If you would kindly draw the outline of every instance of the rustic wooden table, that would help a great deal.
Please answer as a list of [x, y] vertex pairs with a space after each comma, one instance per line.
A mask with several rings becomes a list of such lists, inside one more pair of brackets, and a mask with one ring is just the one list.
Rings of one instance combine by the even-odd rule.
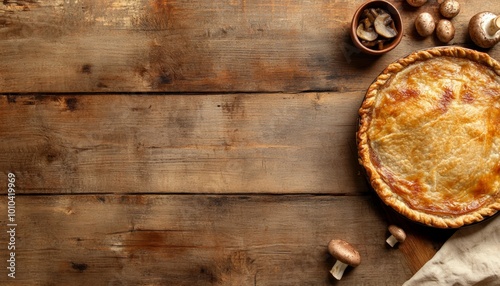
[[[435, 0], [416, 10], [401, 0], [391, 1], [403, 14], [405, 34], [401, 43], [393, 52], [377, 57], [363, 55], [353, 46], [348, 34], [351, 16], [363, 0], [308, 1], [304, 0], [226, 0], [210, 1], [176, 0], [7, 0], [0, 3], [0, 180], [3, 189], [0, 207], [1, 249], [0, 285], [332, 285], [401, 285], [433, 255], [453, 231], [429, 229], [406, 221], [383, 206], [369, 188], [357, 163], [355, 140], [357, 110], [370, 83], [391, 62], [415, 50], [441, 45], [435, 37], [423, 39], [417, 36], [412, 23], [419, 12], [428, 11], [438, 16]], [[325, 248], [329, 240], [337, 238], [351, 242], [362, 255], [362, 265], [347, 272], [339, 283], [327, 273], [334, 262]], [[500, 11], [500, 2], [490, 2], [486, 8], [481, 1], [461, 0], [462, 12], [453, 20], [457, 34], [450, 44], [473, 48], [466, 26], [473, 15], [484, 10]], [[399, 222], [408, 231], [408, 240], [393, 250], [385, 245], [388, 223]], [[15, 174], [15, 197], [7, 197], [9, 173]], [[15, 278], [8, 277], [9, 267], [10, 252], [15, 254]], [[500, 47], [485, 51], [500, 59]]]

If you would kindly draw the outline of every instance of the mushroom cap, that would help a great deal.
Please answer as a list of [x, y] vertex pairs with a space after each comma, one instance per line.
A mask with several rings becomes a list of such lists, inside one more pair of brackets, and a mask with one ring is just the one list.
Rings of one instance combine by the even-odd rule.
[[439, 5], [439, 10], [442, 16], [446, 18], [452, 18], [459, 14], [460, 10], [460, 5], [458, 1], [454, 0], [445, 0]]
[[441, 19], [438, 23], [436, 27], [436, 34], [439, 40], [442, 42], [446, 43], [450, 41], [454, 38], [455, 34], [455, 29], [451, 21], [445, 19]]
[[388, 228], [389, 232], [395, 237], [398, 242], [403, 242], [406, 238], [406, 234], [403, 229], [395, 225], [390, 225]]
[[424, 5], [427, 1], [428, 0], [407, 0], [407, 3], [412, 6], [415, 7], [419, 7]]
[[338, 260], [353, 267], [358, 266], [361, 262], [361, 258], [359, 252], [349, 243], [343, 240], [336, 239], [330, 241], [328, 245], [328, 250], [330, 254]]
[[419, 14], [416, 19], [415, 22], [415, 27], [419, 35], [423, 36], [421, 37], [426, 37], [430, 35], [434, 32], [435, 28], [435, 21], [433, 17], [430, 13], [426, 12], [422, 12], [424, 13]]

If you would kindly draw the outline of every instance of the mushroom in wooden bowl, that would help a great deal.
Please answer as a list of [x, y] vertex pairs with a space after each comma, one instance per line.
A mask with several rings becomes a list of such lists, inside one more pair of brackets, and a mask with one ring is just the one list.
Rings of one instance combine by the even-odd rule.
[[373, 55], [380, 55], [388, 52], [395, 48], [400, 42], [403, 36], [403, 24], [401, 16], [399, 12], [394, 5], [389, 2], [382, 0], [368, 1], [361, 5], [355, 12], [351, 22], [350, 36], [355, 46], [365, 53]]

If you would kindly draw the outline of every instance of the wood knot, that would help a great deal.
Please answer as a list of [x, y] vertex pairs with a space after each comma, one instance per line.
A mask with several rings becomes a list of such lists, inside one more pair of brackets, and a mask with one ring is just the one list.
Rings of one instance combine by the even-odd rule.
[[78, 272], [82, 272], [85, 271], [88, 267], [88, 265], [84, 263], [79, 263], [71, 262], [71, 267], [74, 269], [80, 271]]
[[81, 73], [86, 74], [91, 74], [92, 72], [92, 65], [90, 64], [85, 64], [83, 65], [82, 65], [81, 69]]
[[76, 110], [78, 102], [78, 100], [74, 97], [70, 98], [66, 98], [65, 101], [66, 106], [69, 111], [73, 111]]

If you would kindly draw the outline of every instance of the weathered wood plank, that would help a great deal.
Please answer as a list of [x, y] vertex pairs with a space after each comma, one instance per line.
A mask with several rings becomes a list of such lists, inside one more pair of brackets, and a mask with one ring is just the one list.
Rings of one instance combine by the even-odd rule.
[[0, 172], [13, 172], [23, 178], [20, 191], [24, 193], [261, 193], [316, 193], [341, 194], [366, 192], [365, 181], [358, 171], [355, 138], [357, 111], [363, 95], [359, 93], [305, 93], [295, 94], [188, 95], [184, 96], [169, 95], [133, 96], [129, 95], [35, 96], [0, 96], [0, 139]]
[[[432, 37], [424, 39], [417, 36], [413, 27], [413, 21], [419, 12], [429, 11], [437, 16], [437, 2], [431, 1], [421, 9], [413, 9], [403, 1], [392, 1], [403, 14], [406, 34], [400, 46], [392, 52], [379, 58], [361, 55], [352, 45], [348, 34], [351, 16], [363, 0], [351, 1], [340, 0], [320, 1], [293, 0], [219, 1], [142, 0], [136, 1], [116, 0], [46, 1], [4, 1], [0, 6], [0, 92], [129, 92], [140, 91], [201, 92], [309, 91], [313, 90], [340, 91], [364, 90], [387, 64], [415, 50], [443, 44]], [[456, 37], [451, 43], [473, 48], [467, 33], [467, 24], [472, 15], [485, 9], [481, 1], [463, 0], [461, 13], [453, 20], [456, 26]], [[490, 11], [500, 10], [500, 2], [488, 3]], [[500, 59], [500, 49], [495, 47], [488, 52], [493, 56]]]
[[[400, 285], [411, 276], [403, 251], [386, 247], [385, 242], [387, 225], [381, 210], [372, 196], [253, 195], [249, 196], [185, 195], [85, 195], [30, 196], [18, 195], [16, 199], [16, 281], [7, 278], [6, 268], [2, 267], [0, 278], [2, 285], [119, 285], [329, 285], [333, 282], [328, 273], [334, 262], [325, 249], [329, 240], [335, 238], [345, 239], [355, 245], [362, 256], [362, 264], [357, 268], [347, 272], [342, 282], [347, 285]], [[7, 214], [6, 201], [4, 196], [0, 205], [0, 213]], [[2, 260], [8, 256], [7, 248], [1, 247], [0, 254]], [[7, 224], [5, 215], [1, 215], [0, 222], [3, 228]], [[25, 179], [20, 175], [17, 180], [21, 182]]]

